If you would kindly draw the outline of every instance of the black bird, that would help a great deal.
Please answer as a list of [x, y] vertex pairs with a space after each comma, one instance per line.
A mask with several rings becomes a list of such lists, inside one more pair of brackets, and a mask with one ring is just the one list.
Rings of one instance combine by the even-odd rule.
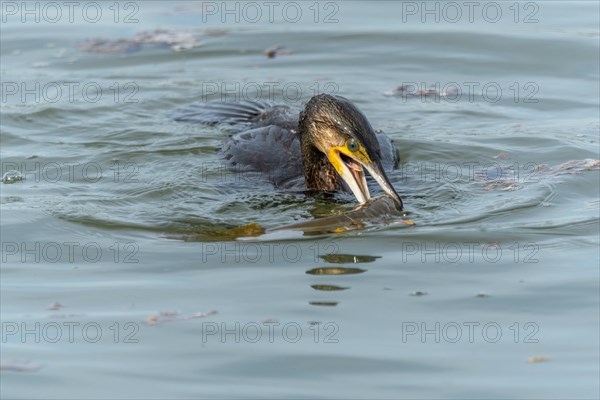
[[402, 209], [402, 200], [389, 181], [384, 169], [392, 170], [398, 164], [398, 153], [389, 138], [382, 133], [376, 133], [362, 112], [345, 97], [321, 94], [313, 97], [307, 102], [304, 109], [299, 115], [286, 105], [275, 105], [261, 101], [196, 103], [178, 110], [173, 115], [174, 120], [196, 122], [212, 125], [222, 123], [241, 125], [238, 132], [229, 137], [221, 150], [222, 157], [234, 168], [242, 168], [246, 171], [254, 171], [267, 175], [276, 187], [289, 188], [301, 185], [310, 190], [331, 191], [350, 190], [361, 204], [366, 203], [370, 198], [363, 168], [367, 170], [384, 191], [395, 201], [398, 209]]

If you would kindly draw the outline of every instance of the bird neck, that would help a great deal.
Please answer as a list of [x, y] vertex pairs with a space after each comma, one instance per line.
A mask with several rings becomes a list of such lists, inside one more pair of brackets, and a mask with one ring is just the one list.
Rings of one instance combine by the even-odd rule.
[[335, 191], [342, 189], [337, 172], [324, 154], [320, 151], [307, 139], [308, 135], [301, 135], [301, 148], [304, 176], [307, 189], [312, 190]]

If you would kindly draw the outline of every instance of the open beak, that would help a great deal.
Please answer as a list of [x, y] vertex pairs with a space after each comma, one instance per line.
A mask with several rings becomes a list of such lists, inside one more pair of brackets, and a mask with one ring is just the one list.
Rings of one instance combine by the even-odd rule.
[[363, 168], [364, 167], [388, 195], [397, 203], [398, 209], [402, 209], [402, 200], [393, 187], [379, 162], [373, 162], [368, 156], [365, 151], [350, 152], [343, 147], [335, 147], [330, 149], [328, 156], [329, 159], [341, 177], [349, 187], [359, 202], [359, 203], [364, 204], [371, 198]]
[[403, 209], [403, 204], [400, 197], [393, 187], [379, 162], [373, 162], [369, 164], [364, 164], [364, 166], [370, 174], [377, 182], [382, 188], [396, 203], [399, 210]]

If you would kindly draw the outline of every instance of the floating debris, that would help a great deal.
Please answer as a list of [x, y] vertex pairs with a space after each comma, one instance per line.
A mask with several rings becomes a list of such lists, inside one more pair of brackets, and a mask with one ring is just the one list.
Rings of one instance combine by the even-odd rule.
[[451, 87], [444, 91], [439, 88], [433, 87], [425, 89], [420, 89], [414, 85], [402, 85], [390, 92], [385, 92], [384, 95], [390, 96], [394, 96], [406, 98], [413, 98], [436, 97], [448, 97], [457, 96], [459, 93], [457, 87]]
[[510, 153], [506, 152], [501, 152], [494, 156], [495, 159], [499, 159], [503, 160], [510, 159], [511, 157]]
[[67, 314], [61, 313], [59, 314], [52, 314], [47, 317], [51, 319], [66, 318], [82, 318], [86, 316], [85, 314]]
[[161, 30], [157, 30], [153, 32], [142, 32], [137, 34], [134, 38], [135, 41], [146, 44], [167, 45], [171, 47], [174, 51], [181, 51], [190, 49], [199, 46], [200, 44], [192, 34], [185, 32]]
[[488, 170], [484, 173], [479, 173], [474, 176], [476, 180], [482, 182], [484, 190], [502, 190], [507, 191], [516, 190], [522, 188], [524, 183], [535, 182], [544, 177], [553, 177], [569, 175], [574, 175], [586, 172], [600, 169], [600, 160], [592, 159], [583, 159], [581, 160], [571, 160], [560, 164], [554, 167], [542, 164], [536, 166], [523, 172], [514, 170], [514, 166], [510, 165], [498, 165], [495, 169]]
[[26, 372], [35, 372], [41, 368], [41, 364], [36, 363], [29, 361], [13, 361], [9, 362], [0, 364], [0, 370], [3, 371]]
[[22, 175], [19, 171], [15, 170], [11, 170], [6, 172], [3, 176], [2, 181], [3, 183], [8, 184], [20, 182], [24, 179]]
[[204, 312], [198, 312], [191, 314], [191, 318], [203, 318], [217, 314], [217, 311], [215, 310], [210, 310], [212, 311]]
[[427, 292], [423, 291], [415, 291], [408, 294], [411, 296], [424, 296], [428, 294]]
[[91, 39], [84, 42], [79, 46], [79, 50], [89, 52], [103, 54], [121, 54], [130, 53], [141, 50], [141, 44], [134, 42], [130, 39], [122, 39], [112, 40], [95, 38], [97, 39]]
[[204, 34], [207, 36], [222, 36], [228, 33], [226, 29], [211, 28], [204, 30]]
[[121, 38], [113, 40], [100, 38], [90, 39], [80, 44], [79, 48], [81, 51], [104, 54], [119, 54], [130, 53], [141, 50], [142, 45], [150, 45], [167, 46], [176, 51], [188, 50], [202, 45], [192, 34], [186, 32], [163, 30], [156, 30], [154, 31], [146, 31], [138, 33], [133, 38]]
[[284, 55], [288, 55], [292, 54], [292, 51], [284, 46], [278, 45], [273, 47], [272, 47], [265, 50], [264, 53], [268, 58], [274, 58], [278, 55], [280, 56]]
[[206, 312], [199, 312], [188, 315], [181, 315], [177, 312], [160, 312], [159, 314], [151, 315], [145, 319], [145, 323], [149, 325], [156, 325], [161, 323], [177, 321], [182, 321], [203, 318], [217, 314], [217, 311], [213, 310]]
[[536, 363], [545, 362], [550, 360], [550, 358], [546, 356], [532, 356], [534, 357], [529, 357], [527, 360], [528, 363]]
[[523, 186], [515, 182], [509, 181], [504, 181], [498, 180], [500, 181], [489, 182], [485, 184], [484, 185], [484, 189], [489, 191], [494, 190], [512, 191], [520, 189]]
[[65, 306], [58, 302], [53, 302], [48, 308], [47, 306], [47, 310], [58, 310], [64, 307], [66, 307]]
[[581, 160], [571, 160], [564, 163], [560, 164], [554, 168], [551, 174], [555, 176], [557, 175], [578, 174], [587, 171], [597, 170], [600, 169], [600, 160], [590, 159], [585, 159]]

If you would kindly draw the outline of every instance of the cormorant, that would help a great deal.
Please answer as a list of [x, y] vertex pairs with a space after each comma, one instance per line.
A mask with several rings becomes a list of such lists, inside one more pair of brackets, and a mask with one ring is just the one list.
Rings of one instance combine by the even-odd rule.
[[365, 204], [370, 198], [363, 167], [396, 203], [398, 209], [402, 209], [402, 200], [391, 184], [384, 169], [392, 170], [398, 164], [398, 153], [391, 140], [381, 132], [376, 133], [363, 113], [345, 97], [321, 94], [313, 97], [307, 102], [303, 111], [299, 115], [286, 105], [274, 105], [265, 101], [220, 102], [196, 103], [178, 110], [173, 116], [174, 120], [196, 122], [212, 125], [222, 123], [235, 124], [240, 129], [227, 139], [220, 152], [222, 156], [232, 167], [266, 174], [276, 187], [285, 188], [297, 187], [301, 185], [310, 190], [333, 191], [344, 190], [352, 192], [360, 204]]

